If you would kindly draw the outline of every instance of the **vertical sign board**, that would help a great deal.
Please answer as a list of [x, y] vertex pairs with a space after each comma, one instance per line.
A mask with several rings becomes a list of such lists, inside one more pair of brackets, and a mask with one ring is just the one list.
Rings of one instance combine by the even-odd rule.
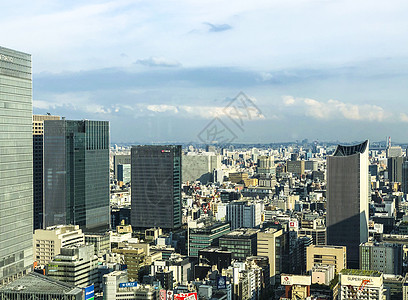
[[84, 288], [85, 296], [84, 300], [94, 300], [94, 285], [91, 285], [91, 286]]
[[226, 289], [226, 276], [219, 276], [217, 279], [217, 289]]
[[166, 290], [162, 289], [160, 291], [160, 300], [166, 300]]
[[167, 300], [174, 300], [173, 297], [173, 290], [167, 290]]

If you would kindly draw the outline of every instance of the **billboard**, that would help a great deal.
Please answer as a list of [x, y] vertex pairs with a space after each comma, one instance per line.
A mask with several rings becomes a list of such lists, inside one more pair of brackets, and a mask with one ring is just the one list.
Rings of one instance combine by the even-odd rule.
[[166, 290], [162, 289], [161, 288], [159, 295], [160, 293], [160, 300], [166, 300]]
[[128, 282], [124, 283], [120, 283], [119, 286], [121, 288], [131, 287], [135, 287], [137, 286], [137, 282]]
[[298, 285], [311, 285], [311, 276], [293, 275], [291, 275], [281, 274], [281, 285], [286, 285], [290, 286], [295, 284]]
[[193, 293], [187, 293], [175, 294], [174, 296], [174, 300], [196, 300], [198, 299], [197, 294], [196, 292], [191, 292]]
[[217, 279], [217, 289], [226, 289], [226, 276], [219, 276]]
[[91, 285], [91, 286], [84, 288], [85, 296], [84, 300], [94, 300], [94, 285]]
[[166, 294], [167, 300], [174, 300], [173, 297], [173, 291], [171, 290], [167, 290]]

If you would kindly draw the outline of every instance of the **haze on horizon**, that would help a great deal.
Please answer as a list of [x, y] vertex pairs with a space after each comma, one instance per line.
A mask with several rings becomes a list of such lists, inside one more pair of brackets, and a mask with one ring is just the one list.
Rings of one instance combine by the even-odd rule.
[[[38, 114], [50, 113], [72, 119], [110, 120], [111, 124], [111, 139], [112, 143], [137, 141], [143, 143], [172, 141], [199, 142], [199, 135], [214, 118], [221, 120], [236, 136], [235, 142], [264, 143], [302, 139], [335, 141], [382, 140], [389, 135], [397, 142], [408, 141], [405, 128], [408, 124], [408, 84], [408, 33], [408, 1], [297, 0], [283, 1], [214, 1], [132, 1], [126, 0], [104, 1], [17, 1], [2, 3], [0, 23], [3, 32], [1, 46], [30, 53], [33, 61], [33, 113]], [[238, 120], [227, 114], [225, 108], [242, 90], [258, 108], [258, 114]]]

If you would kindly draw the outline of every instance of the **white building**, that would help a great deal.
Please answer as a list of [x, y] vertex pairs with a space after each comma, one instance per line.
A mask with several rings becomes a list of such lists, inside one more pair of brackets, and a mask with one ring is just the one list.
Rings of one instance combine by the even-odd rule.
[[45, 265], [51, 261], [56, 255], [60, 254], [60, 248], [75, 245], [85, 244], [84, 234], [78, 225], [59, 225], [55, 226], [51, 226], [44, 229], [36, 229], [33, 238], [33, 247], [34, 261], [37, 261], [39, 265]]
[[340, 291], [339, 294], [340, 300], [353, 299], [379, 300], [383, 300], [383, 274], [377, 271], [368, 271], [349, 269], [345, 269], [339, 272]]
[[239, 228], [254, 228], [258, 226], [262, 223], [262, 216], [264, 209], [264, 204], [262, 201], [250, 202], [244, 200], [235, 201], [231, 202], [227, 205], [227, 214], [226, 219], [231, 222], [231, 230]]
[[103, 292], [104, 300], [154, 300], [158, 299], [158, 291], [153, 286], [147, 285], [141, 285], [136, 282], [129, 282], [128, 280], [127, 271], [115, 271], [110, 273], [103, 276]]
[[79, 246], [72, 246], [61, 248], [61, 254], [57, 255], [48, 265], [48, 276], [56, 280], [69, 283], [76, 286], [83, 288], [95, 283], [98, 281], [98, 259], [96, 255], [94, 255], [94, 245], [81, 245]]

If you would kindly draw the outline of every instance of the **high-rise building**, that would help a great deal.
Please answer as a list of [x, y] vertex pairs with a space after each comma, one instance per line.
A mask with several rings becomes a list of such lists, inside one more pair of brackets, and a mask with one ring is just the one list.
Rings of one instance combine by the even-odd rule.
[[44, 126], [44, 120], [58, 120], [61, 118], [58, 116], [44, 115], [33, 115], [33, 212], [34, 230], [43, 228], [43, 148]]
[[117, 179], [118, 179], [118, 165], [130, 165], [131, 163], [131, 155], [129, 154], [118, 154], [113, 156], [114, 174], [114, 178]]
[[227, 221], [229, 221], [231, 225], [231, 229], [234, 230], [238, 228], [254, 228], [259, 226], [262, 222], [262, 215], [264, 208], [264, 203], [261, 201], [251, 202], [244, 200], [239, 200], [228, 203], [227, 207], [226, 216]]
[[25, 273], [31, 268], [33, 261], [33, 250], [32, 246], [33, 230], [33, 170], [32, 105], [32, 88], [31, 55], [5, 48], [0, 47], [0, 285], [4, 284], [17, 275]]
[[131, 193], [132, 201], [131, 218], [132, 226], [136, 228], [145, 228], [160, 227], [166, 229], [173, 229], [181, 226], [181, 147], [180, 145], [165, 145], [161, 146], [155, 145], [153, 146], [133, 146], [131, 152], [131, 174], [132, 188]]
[[361, 144], [350, 146], [345, 146], [339, 145], [334, 154], [327, 159], [327, 241], [328, 245], [347, 246], [347, 267], [358, 268], [359, 256], [359, 245], [368, 240], [368, 206], [369, 198], [368, 155], [369, 142], [367, 140]]
[[403, 165], [406, 160], [406, 157], [398, 156], [392, 156], [394, 157], [389, 157], [387, 160], [388, 174], [389, 181], [394, 183], [397, 182], [401, 183], [402, 182], [403, 174]]
[[110, 223], [109, 206], [109, 121], [94, 121], [84, 120], [80, 121], [68, 120], [45, 120], [44, 125], [44, 227], [62, 224], [70, 224], [79, 225], [84, 231], [96, 231], [108, 229]]

